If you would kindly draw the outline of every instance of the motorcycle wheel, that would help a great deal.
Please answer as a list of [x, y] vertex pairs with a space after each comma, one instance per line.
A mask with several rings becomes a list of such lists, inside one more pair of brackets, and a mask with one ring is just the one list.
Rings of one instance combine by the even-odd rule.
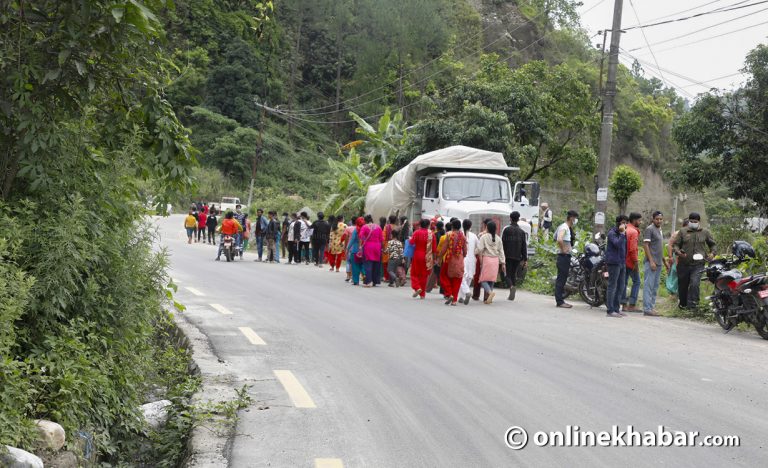
[[230, 249], [226, 248], [224, 250], [224, 254], [227, 262], [231, 262], [232, 261]]
[[602, 303], [598, 289], [597, 285], [591, 286], [589, 282], [586, 278], [581, 281], [579, 288], [579, 294], [584, 302], [588, 304], [593, 307], [599, 307]]
[[756, 320], [753, 324], [755, 328], [758, 333], [763, 339], [768, 340], [768, 311], [764, 308], [756, 312]]
[[721, 312], [719, 310], [715, 310], [714, 314], [718, 324], [725, 330], [729, 331], [733, 328], [735, 324]]

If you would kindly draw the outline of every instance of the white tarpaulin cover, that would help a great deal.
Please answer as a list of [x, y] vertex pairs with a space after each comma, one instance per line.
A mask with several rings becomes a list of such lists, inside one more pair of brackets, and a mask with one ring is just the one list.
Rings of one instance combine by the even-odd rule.
[[503, 169], [507, 167], [503, 154], [464, 146], [452, 146], [424, 154], [416, 157], [409, 164], [398, 171], [385, 183], [370, 186], [367, 193], [365, 211], [371, 214], [376, 218], [396, 213], [402, 215], [406, 214], [409, 207], [416, 195], [417, 170], [432, 166], [450, 166], [460, 170], [460, 167], [474, 168]]

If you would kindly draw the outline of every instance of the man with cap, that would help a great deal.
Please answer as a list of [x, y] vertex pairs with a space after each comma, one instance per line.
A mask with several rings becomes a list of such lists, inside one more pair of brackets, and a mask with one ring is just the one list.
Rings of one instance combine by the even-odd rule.
[[690, 307], [697, 308], [700, 296], [699, 288], [706, 259], [710, 260], [716, 255], [715, 248], [715, 242], [710, 231], [701, 227], [701, 217], [699, 213], [691, 212], [688, 218], [688, 226], [680, 230], [675, 241], [674, 248], [678, 258], [677, 270], [679, 307], [683, 309]]

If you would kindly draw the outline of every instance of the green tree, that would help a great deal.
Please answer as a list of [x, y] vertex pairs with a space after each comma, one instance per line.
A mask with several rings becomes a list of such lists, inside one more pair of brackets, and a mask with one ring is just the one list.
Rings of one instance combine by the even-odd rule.
[[688, 114], [682, 117], [674, 129], [674, 138], [682, 149], [678, 159], [679, 167], [671, 173], [679, 183], [696, 190], [723, 184], [732, 198], [745, 198], [753, 200], [762, 213], [768, 212], [768, 180], [763, 169], [768, 161], [765, 150], [768, 145], [768, 46], [760, 45], [747, 55], [744, 72], [752, 75], [745, 85], [736, 91], [724, 93], [708, 93], [699, 99]]
[[521, 175], [524, 179], [553, 175], [573, 179], [593, 173], [596, 167], [594, 140], [598, 123], [589, 87], [581, 81], [574, 69], [566, 64], [549, 66], [542, 62], [531, 62], [514, 71], [494, 56], [486, 56], [483, 61], [482, 72], [474, 79], [464, 79], [443, 98], [435, 98], [433, 110], [428, 118], [418, 123], [411, 133], [412, 137], [407, 148], [398, 159], [396, 167], [402, 167], [416, 155], [447, 146], [461, 144], [504, 153], [509, 164], [521, 167]]
[[144, 432], [136, 407], [144, 401], [160, 325], [167, 317], [165, 309], [167, 279], [164, 255], [153, 252], [153, 233], [144, 222], [145, 209], [140, 190], [150, 183], [159, 202], [187, 188], [195, 161], [193, 148], [164, 93], [174, 68], [170, 63], [160, 16], [167, 4], [159, 0], [120, 2], [97, 0], [40, 2], [0, 2], [0, 234], [2, 301], [0, 316], [0, 446], [10, 442], [29, 448], [34, 442], [30, 421], [39, 417], [55, 419], [70, 433], [83, 429], [92, 433], [103, 462], [114, 465], [134, 464], [129, 440]]
[[619, 212], [626, 213], [628, 201], [633, 194], [641, 189], [643, 185], [642, 177], [637, 171], [630, 167], [625, 165], [619, 165], [614, 170], [610, 178], [609, 187], [612, 196], [619, 206]]

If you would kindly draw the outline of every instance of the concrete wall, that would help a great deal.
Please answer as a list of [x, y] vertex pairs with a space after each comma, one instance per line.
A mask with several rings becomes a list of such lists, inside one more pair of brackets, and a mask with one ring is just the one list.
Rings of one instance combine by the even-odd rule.
[[[649, 166], [645, 167], [639, 166], [632, 159], [620, 159], [612, 162], [612, 168], [620, 164], [627, 164], [640, 172], [643, 180], [643, 188], [631, 197], [628, 203], [628, 212], [636, 211], [642, 213], [644, 217], [644, 222], [650, 219], [651, 213], [656, 210], [663, 211], [665, 218], [664, 228], [665, 234], [670, 231], [673, 209], [674, 199], [679, 193], [671, 188], [668, 182], [664, 181], [661, 175]], [[547, 201], [557, 217], [562, 217], [568, 209], [576, 209], [583, 216], [592, 215], [594, 207], [594, 191], [595, 183], [594, 179], [584, 179], [581, 183], [582, 187], [576, 187], [567, 181], [542, 181], [542, 202]], [[678, 203], [677, 220], [676, 224], [678, 228], [682, 220], [690, 211], [697, 211], [705, 218], [704, 204], [701, 194], [693, 193], [687, 193], [687, 200]], [[618, 213], [618, 206], [611, 198], [609, 193], [609, 205], [606, 224], [612, 224], [612, 220]]]

